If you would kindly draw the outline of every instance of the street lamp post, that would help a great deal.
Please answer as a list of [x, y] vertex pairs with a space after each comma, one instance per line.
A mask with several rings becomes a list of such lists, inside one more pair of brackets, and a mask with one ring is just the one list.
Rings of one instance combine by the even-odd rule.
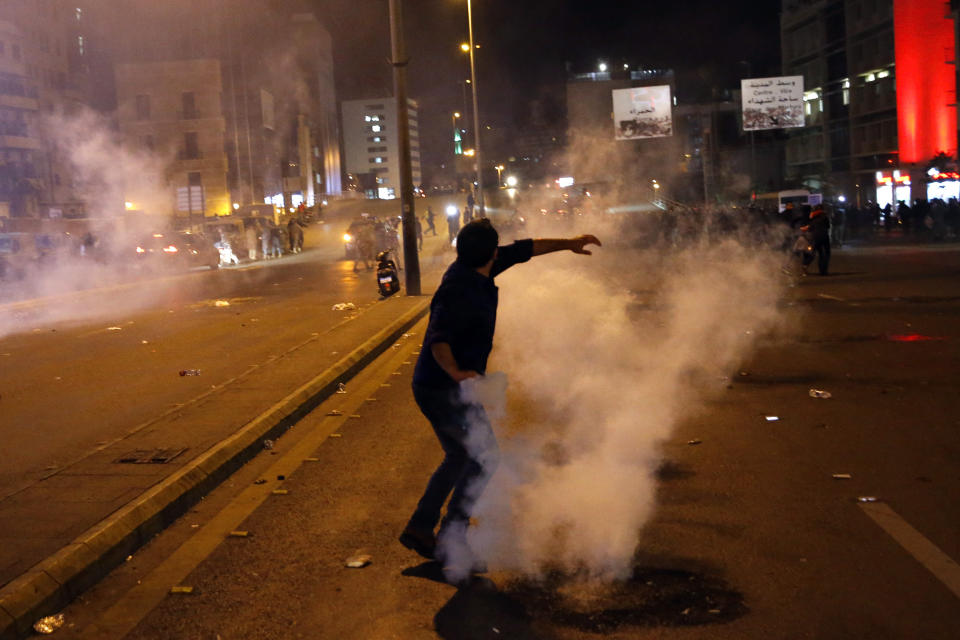
[[501, 180], [502, 172], [505, 168], [503, 164], [499, 164], [494, 167], [497, 171], [498, 178], [497, 179], [497, 184], [498, 188], [503, 185], [502, 184]]
[[421, 284], [415, 225], [416, 221], [414, 206], [409, 119], [409, 110], [406, 81], [406, 67], [408, 62], [403, 31], [401, 0], [389, 0], [389, 7], [392, 45], [392, 61], [397, 112], [397, 124], [399, 148], [400, 180], [400, 190], [402, 209], [402, 228], [404, 263], [406, 270], [406, 295], [415, 296], [421, 295]]
[[472, 0], [467, 0], [469, 41], [469, 49], [474, 125], [474, 143], [477, 178], [477, 203], [479, 207], [479, 216], [483, 217], [485, 213], [482, 173], [482, 160], [480, 138], [480, 129], [478, 105], [478, 91], [475, 68], [475, 51], [472, 16]]

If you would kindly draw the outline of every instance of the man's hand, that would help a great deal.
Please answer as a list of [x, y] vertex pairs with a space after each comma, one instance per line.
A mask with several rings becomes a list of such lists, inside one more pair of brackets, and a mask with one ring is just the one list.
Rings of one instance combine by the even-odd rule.
[[469, 370], [458, 370], [450, 374], [454, 381], [458, 383], [462, 382], [465, 380], [476, 377], [480, 377], [480, 375], [477, 371]]
[[591, 251], [585, 249], [584, 246], [592, 244], [598, 246], [602, 246], [602, 245], [598, 238], [592, 235], [581, 235], [568, 241], [570, 244], [570, 250], [575, 253], [585, 255], [592, 255]]

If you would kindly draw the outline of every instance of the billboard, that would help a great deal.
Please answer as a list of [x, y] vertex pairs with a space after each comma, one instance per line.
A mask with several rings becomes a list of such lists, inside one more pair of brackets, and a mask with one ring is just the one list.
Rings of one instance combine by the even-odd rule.
[[641, 87], [613, 90], [613, 109], [616, 140], [630, 140], [647, 138], [672, 136], [672, 105], [669, 85]]
[[746, 79], [741, 80], [743, 121], [743, 131], [804, 127], [803, 76], [783, 76], [777, 77]]

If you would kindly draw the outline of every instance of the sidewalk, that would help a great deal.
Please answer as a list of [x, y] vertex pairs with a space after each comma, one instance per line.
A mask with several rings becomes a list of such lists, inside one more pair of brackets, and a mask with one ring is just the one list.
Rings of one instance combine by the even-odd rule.
[[280, 435], [387, 349], [427, 312], [429, 297], [397, 296], [359, 310], [320, 339], [318, 335], [288, 351], [267, 365], [250, 369], [224, 384], [216, 387], [189, 404], [170, 411], [134, 428], [131, 432], [11, 498], [2, 510], [7, 529], [4, 536], [15, 541], [0, 550], [0, 579], [7, 583], [0, 591], [0, 640], [24, 635], [36, 619], [57, 610], [85, 590], [168, 525], [276, 437]]

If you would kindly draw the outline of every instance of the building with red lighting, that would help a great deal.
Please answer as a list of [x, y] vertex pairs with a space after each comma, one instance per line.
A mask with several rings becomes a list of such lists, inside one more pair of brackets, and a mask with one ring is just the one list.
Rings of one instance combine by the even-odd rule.
[[927, 198], [927, 186], [949, 174], [942, 165], [944, 156], [956, 157], [958, 146], [956, 40], [956, 1], [949, 3], [938, 0], [783, 0], [781, 18], [781, 44], [784, 75], [804, 75], [806, 126], [791, 133], [786, 156], [788, 180], [823, 192], [827, 199], [885, 203]]

